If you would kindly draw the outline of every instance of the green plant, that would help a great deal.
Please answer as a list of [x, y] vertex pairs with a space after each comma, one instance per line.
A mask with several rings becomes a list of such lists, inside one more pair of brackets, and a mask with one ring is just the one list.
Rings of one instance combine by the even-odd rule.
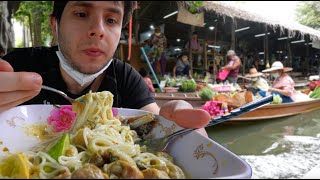
[[198, 13], [200, 7], [202, 6], [203, 2], [204, 1], [190, 1], [188, 2], [189, 8], [188, 10], [193, 14]]
[[192, 79], [190, 80], [183, 80], [181, 86], [181, 90], [184, 92], [195, 92], [197, 86], [195, 81]]
[[50, 25], [49, 20], [50, 22], [50, 14], [52, 11], [53, 6], [51, 1], [22, 1], [17, 11], [14, 15], [14, 18], [25, 26], [30, 30], [32, 38], [32, 44], [33, 46], [38, 45], [45, 45], [45, 43], [48, 37], [52, 40], [53, 37], [51, 33]]
[[319, 84], [309, 96], [311, 98], [317, 99], [320, 98], [320, 87]]
[[208, 101], [208, 100], [212, 100], [213, 96], [214, 96], [218, 93], [212, 91], [209, 87], [206, 87], [202, 89], [203, 90], [199, 92], [199, 97], [200, 95], [201, 100]]

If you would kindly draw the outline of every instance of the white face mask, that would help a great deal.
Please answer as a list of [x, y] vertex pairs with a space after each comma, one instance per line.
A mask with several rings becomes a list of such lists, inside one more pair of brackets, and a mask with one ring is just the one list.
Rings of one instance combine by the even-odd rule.
[[160, 36], [161, 34], [161, 32], [157, 33], [155, 33], [156, 36]]
[[254, 78], [250, 79], [254, 82], [258, 80], [258, 78], [256, 77]]
[[60, 49], [58, 38], [58, 25], [56, 20], [56, 29], [57, 37], [58, 51], [56, 51], [56, 53], [59, 59], [61, 68], [73, 79], [80, 85], [82, 86], [92, 81], [98, 76], [103, 73], [105, 69], [107, 69], [110, 65], [112, 61], [112, 58], [109, 62], [105, 67], [98, 72], [94, 74], [86, 74], [82, 73], [77, 70], [69, 63], [70, 61], [65, 58]]
[[280, 75], [277, 73], [273, 73], [272, 75], [275, 79], [279, 77]]

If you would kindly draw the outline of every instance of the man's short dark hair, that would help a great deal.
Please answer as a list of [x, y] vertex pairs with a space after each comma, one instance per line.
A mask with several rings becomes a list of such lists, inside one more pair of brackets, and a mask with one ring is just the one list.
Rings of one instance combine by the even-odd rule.
[[[124, 14], [122, 27], [124, 28], [128, 23], [133, 12], [133, 11], [135, 8], [137, 1], [122, 1], [124, 4]], [[69, 1], [53, 1], [53, 11], [51, 15], [55, 17], [57, 17], [56, 18], [59, 24], [62, 14], [62, 13], [66, 5]], [[120, 1], [113, 1], [116, 3], [120, 3]]]

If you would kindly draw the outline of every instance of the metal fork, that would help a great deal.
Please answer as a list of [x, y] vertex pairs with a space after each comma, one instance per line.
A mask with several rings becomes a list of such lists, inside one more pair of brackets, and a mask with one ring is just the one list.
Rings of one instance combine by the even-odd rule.
[[[208, 127], [221, 123], [238, 116], [245, 113], [252, 111], [273, 101], [273, 97], [274, 96], [270, 95], [268, 96], [260, 99], [244, 105], [236, 109], [232, 110], [229, 114], [223, 115], [219, 117], [213, 118], [210, 122], [206, 127]], [[147, 139], [139, 141], [138, 144], [141, 146], [145, 145], [146, 146], [148, 151], [153, 152], [158, 152], [163, 151], [174, 138], [180, 135], [183, 135], [188, 133], [197, 129], [198, 128], [193, 128], [195, 129], [183, 129], [161, 138], [153, 139]]]
[[77, 101], [74, 99], [69, 97], [68, 95], [61, 91], [54, 88], [43, 85], [42, 84], [42, 89], [48, 90], [59, 94], [69, 101], [71, 104], [78, 103], [82, 103], [78, 101]]

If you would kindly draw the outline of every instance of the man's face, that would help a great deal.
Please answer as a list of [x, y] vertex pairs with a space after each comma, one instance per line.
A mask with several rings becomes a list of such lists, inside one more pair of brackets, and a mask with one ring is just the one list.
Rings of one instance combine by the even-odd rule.
[[[113, 1], [69, 1], [66, 6], [62, 14], [60, 22], [58, 26], [59, 38], [59, 43], [61, 50], [66, 58], [70, 61], [74, 68], [83, 73], [90, 74], [95, 73], [102, 69], [112, 58], [120, 39], [124, 10], [123, 3], [116, 3]], [[55, 32], [55, 26], [52, 24], [53, 31]]]

